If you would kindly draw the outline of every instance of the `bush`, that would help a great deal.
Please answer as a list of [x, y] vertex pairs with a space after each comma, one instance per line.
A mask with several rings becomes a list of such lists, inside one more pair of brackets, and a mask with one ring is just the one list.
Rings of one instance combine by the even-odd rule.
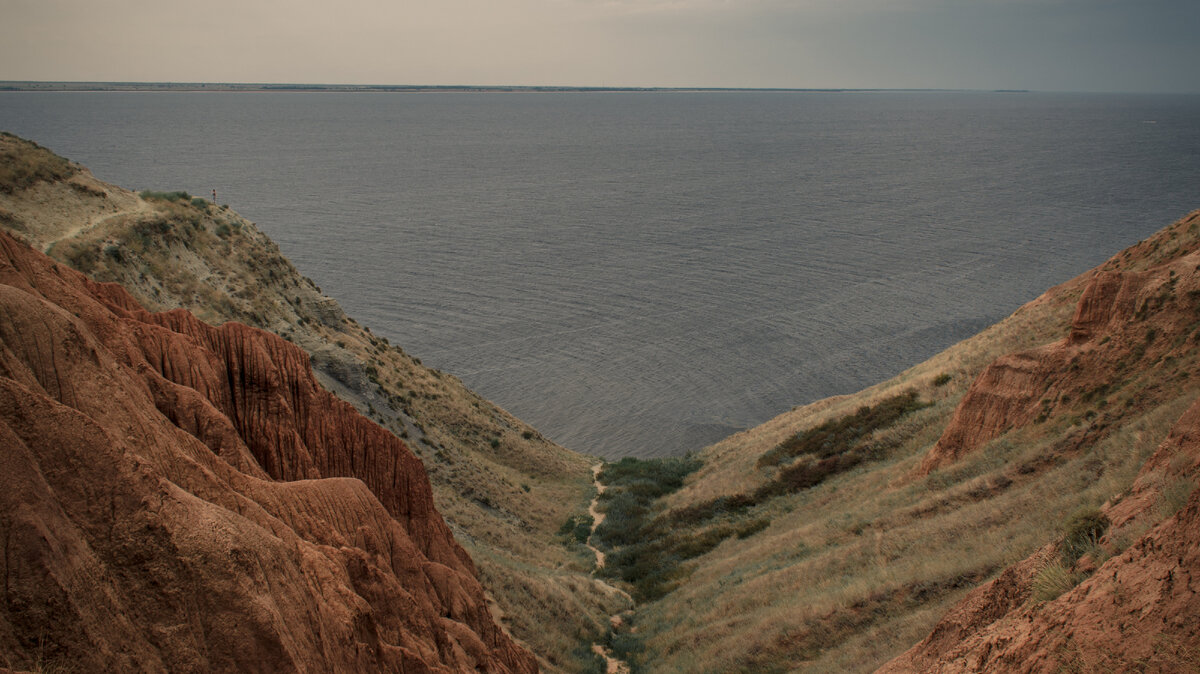
[[943, 386], [951, 381], [952, 377], [949, 373], [943, 373], [935, 377], [932, 383], [935, 387], [939, 387]]
[[1097, 547], [1099, 541], [1109, 526], [1111, 520], [1094, 508], [1079, 511], [1072, 515], [1066, 523], [1066, 529], [1061, 548], [1062, 563], [1069, 568], [1081, 557], [1090, 550]]
[[654, 518], [656, 500], [679, 489], [687, 475], [699, 468], [700, 461], [691, 457], [645, 460], [627, 458], [605, 466], [600, 474], [601, 481], [608, 487], [601, 500], [606, 514], [605, 519], [596, 530], [593, 543], [607, 548], [608, 553], [603, 573], [610, 577], [617, 577], [633, 585], [635, 597], [641, 602], [656, 599], [671, 591], [688, 573], [679, 566], [682, 560], [703, 553], [734, 532], [727, 527], [722, 531], [711, 530], [700, 536], [674, 536], [667, 520]]
[[145, 190], [139, 193], [140, 197], [146, 200], [155, 200], [172, 202], [187, 201], [191, 201], [191, 195], [185, 191], [157, 191]]
[[770, 526], [772, 520], [765, 518], [761, 518], [745, 523], [737, 529], [736, 534], [738, 539], [745, 539], [765, 529]]
[[1196, 486], [1195, 482], [1185, 477], [1181, 477], [1162, 487], [1157, 504], [1159, 514], [1163, 517], [1170, 517], [1176, 513], [1185, 506]]
[[591, 529], [593, 521], [590, 514], [570, 516], [560, 528], [558, 532], [559, 535], [572, 539], [579, 543], [585, 543], [591, 534]]

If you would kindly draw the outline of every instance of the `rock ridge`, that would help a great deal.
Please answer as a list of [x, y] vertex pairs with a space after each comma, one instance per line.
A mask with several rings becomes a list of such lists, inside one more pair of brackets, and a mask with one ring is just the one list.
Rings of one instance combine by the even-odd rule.
[[0, 652], [10, 667], [28, 667], [47, 662], [95, 671], [249, 671], [534, 672], [537, 662], [495, 626], [471, 562], [435, 509], [425, 471], [406, 445], [318, 386], [303, 350], [278, 337], [234, 322], [214, 329], [182, 309], [153, 315], [117, 285], [95, 283], [0, 232], [0, 430], [5, 596], [0, 613]]

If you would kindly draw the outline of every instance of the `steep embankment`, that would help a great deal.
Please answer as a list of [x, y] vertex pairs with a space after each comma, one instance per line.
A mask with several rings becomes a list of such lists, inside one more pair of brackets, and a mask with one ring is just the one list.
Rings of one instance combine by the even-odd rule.
[[[1193, 435], [1200, 381], [1200, 213], [1194, 213], [1099, 267], [1042, 295], [993, 327], [895, 378], [854, 395], [828, 399], [796, 410], [704, 450], [702, 468], [640, 525], [668, 543], [609, 553], [609, 563], [637, 552], [637, 567], [669, 572], [653, 587], [668, 594], [639, 608], [640, 665], [648, 671], [871, 671], [920, 642], [895, 669], [1002, 670], [1099, 665], [1120, 670], [1142, 664], [1161, 672], [1200, 655], [1195, 590], [1197, 536]], [[1104, 640], [1120, 641], [1120, 648], [1101, 649]]]
[[535, 658], [512, 643], [493, 622], [470, 559], [435, 510], [423, 467], [402, 442], [318, 386], [303, 350], [275, 336], [233, 322], [214, 329], [181, 310], [150, 315], [117, 285], [98, 285], [0, 233], [0, 434], [3, 440], [4, 603], [0, 639], [4, 660], [15, 665], [44, 666], [48, 662], [96, 671], [294, 671], [315, 670], [536, 672]]
[[318, 382], [405, 441], [429, 471], [436, 506], [475, 561], [502, 625], [537, 654], [544, 670], [576, 671], [588, 665], [587, 643], [606, 629], [606, 617], [619, 608], [612, 597], [590, 579], [591, 555], [581, 544], [564, 546], [557, 532], [568, 517], [585, 512], [591, 496], [590, 460], [547, 441], [538, 432], [465, 388], [458, 379], [428, 367], [344, 314], [338, 304], [297, 271], [267, 236], [232, 210], [178, 193], [132, 192], [98, 180], [85, 169], [12, 135], [0, 135], [0, 227], [95, 279], [120, 283], [144, 306], [154, 311], [182, 308], [213, 324], [237, 321], [275, 333], [308, 352]]

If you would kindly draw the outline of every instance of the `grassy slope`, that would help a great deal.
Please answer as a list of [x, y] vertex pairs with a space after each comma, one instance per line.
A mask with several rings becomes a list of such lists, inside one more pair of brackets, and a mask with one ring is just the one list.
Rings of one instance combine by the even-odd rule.
[[[1103, 401], [1058, 400], [1047, 420], [1012, 431], [948, 467], [919, 478], [914, 470], [941, 433], [973, 379], [997, 356], [1063, 338], [1090, 273], [1053, 289], [1006, 320], [894, 378], [861, 392], [804, 406], [706, 449], [703, 468], [662, 505], [675, 511], [721, 496], [751, 493], [773, 478], [774, 469], [757, 460], [789, 436], [914, 388], [930, 404], [871, 437], [886, 452], [808, 489], [704, 522], [733, 526], [767, 518], [771, 525], [744, 539], [730, 538], [706, 554], [684, 563], [688, 581], [664, 598], [641, 608], [637, 618], [643, 668], [652, 671], [868, 671], [917, 642], [965, 591], [1061, 535], [1063, 522], [1080, 507], [1094, 507], [1122, 493], [1176, 418], [1197, 393], [1195, 342], [1157, 341], [1149, 356], [1121, 375]], [[621, 603], [590, 580], [586, 550], [562, 548], [553, 533], [569, 514], [582, 512], [590, 493], [586, 460], [542, 440], [536, 432], [466, 390], [455, 378], [428, 369], [343, 316], [339, 308], [293, 268], [255, 227], [227, 210], [141, 198], [49, 160], [46, 174], [25, 156], [27, 185], [0, 194], [0, 224], [101, 279], [121, 281], [151, 308], [185, 306], [211, 321], [237, 319], [281, 333], [308, 349], [329, 387], [408, 439], [429, 466], [441, 510], [472, 553], [514, 633], [542, 656], [544, 665], [574, 669], [567, 655], [583, 632], [597, 632]], [[1170, 228], [1111, 260], [1104, 268], [1139, 271], [1200, 246], [1200, 226]], [[1200, 298], [1189, 293], [1171, 301], [1189, 311], [1200, 311]], [[1113, 538], [1130, 542], [1139, 532], [1132, 529]], [[81, 221], [98, 223], [82, 232], [70, 231]], [[164, 219], [173, 224], [162, 232], [152, 225]]]
[[[640, 609], [637, 620], [645, 642], [644, 669], [665, 672], [871, 671], [924, 637], [944, 612], [974, 586], [1062, 535], [1064, 521], [1081, 508], [1095, 507], [1126, 492], [1140, 468], [1200, 389], [1195, 344], [1200, 292], [1182, 292], [1163, 308], [1163, 322], [1150, 315], [1127, 332], [1136, 336], [1156, 324], [1160, 337], [1139, 366], [1121, 370], [1104, 394], [1093, 399], [1060, 400], [1046, 420], [1010, 431], [942, 470], [918, 477], [916, 467], [938, 438], [973, 379], [997, 356], [1056, 341], [1066, 335], [1077, 302], [1093, 271], [1045, 293], [1001, 323], [886, 382], [852, 395], [824, 400], [792, 411], [703, 451], [704, 467], [663, 505], [675, 512], [720, 496], [751, 493], [774, 476], [773, 468], [755, 466], [758, 458], [794, 434], [913, 388], [931, 405], [876, 433], [872, 441], [887, 449], [883, 456], [806, 490], [717, 518], [734, 524], [768, 516], [772, 525], [745, 540], [731, 539], [688, 564], [690, 575], [678, 590]], [[1143, 270], [1200, 248], [1200, 218], [1192, 218], [1113, 258], [1102, 269]], [[1141, 523], [1111, 536], [1127, 545], [1149, 524]], [[942, 374], [952, 375], [939, 387], [934, 380]]]
[[590, 579], [591, 561], [587, 549], [564, 547], [556, 531], [570, 515], [585, 512], [592, 493], [590, 459], [553, 444], [530, 427], [467, 389], [457, 378], [430, 368], [346, 316], [337, 304], [298, 271], [254, 225], [227, 208], [173, 194], [135, 193], [98, 181], [89, 172], [21, 139], [0, 135], [0, 226], [98, 280], [122, 283], [147, 308], [158, 311], [183, 306], [212, 324], [235, 320], [278, 333], [308, 350], [322, 384], [407, 441], [427, 467], [439, 510], [476, 561], [501, 623], [537, 654], [548, 671], [577, 671], [586, 661], [571, 657], [584, 635], [598, 634], [623, 601]]

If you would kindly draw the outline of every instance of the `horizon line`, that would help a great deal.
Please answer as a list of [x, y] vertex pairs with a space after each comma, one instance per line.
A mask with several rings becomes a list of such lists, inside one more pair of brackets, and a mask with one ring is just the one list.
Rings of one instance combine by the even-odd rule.
[[[119, 81], [63, 80], [0, 80], [0, 91], [285, 91], [308, 92], [408, 92], [435, 91], [466, 92], [777, 92], [841, 93], [870, 92], [968, 92], [1033, 93], [1030, 89], [1008, 88], [899, 87], [788, 87], [662, 86], [578, 85], [547, 85], [377, 84], [254, 82]], [[1087, 92], [1062, 92], [1067, 93], [1091, 93]]]
[[1182, 91], [1062, 90], [1047, 90], [1005, 87], [987, 88], [937, 87], [860, 87], [668, 86], [576, 85], [485, 85], [455, 84], [390, 84], [270, 82], [105, 81], [101, 80], [0, 80], [0, 91], [113, 92], [164, 91], [191, 92], [269, 92], [416, 93], [420, 92], [531, 93], [676, 92], [884, 93], [889, 92], [936, 93], [1053, 93], [1078, 94], [1170, 95], [1195, 96], [1200, 92]]

